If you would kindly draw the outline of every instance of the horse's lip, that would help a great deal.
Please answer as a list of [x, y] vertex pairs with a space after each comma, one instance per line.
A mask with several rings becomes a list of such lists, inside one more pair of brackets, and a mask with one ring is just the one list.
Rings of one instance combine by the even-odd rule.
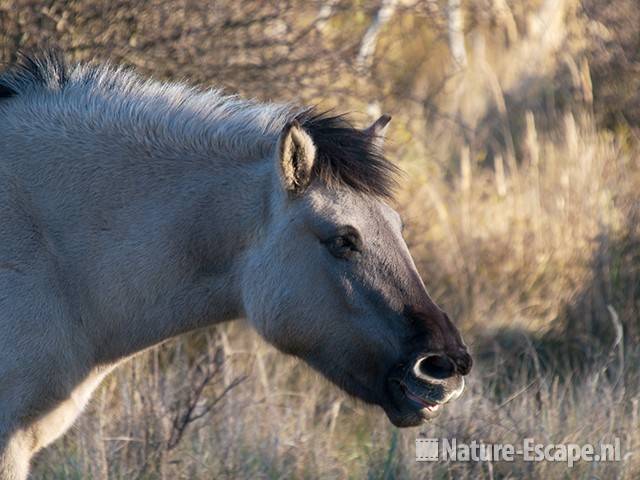
[[442, 404], [425, 398], [413, 393], [409, 387], [405, 383], [400, 381], [399, 384], [404, 395], [411, 401], [419, 406], [423, 410], [429, 413], [433, 413], [439, 410]]
[[398, 428], [414, 427], [434, 418], [439, 414], [441, 405], [431, 400], [418, 395], [410, 391], [408, 387], [402, 379], [395, 375], [389, 378], [390, 390], [390, 397], [381, 405], [385, 410], [390, 421]]

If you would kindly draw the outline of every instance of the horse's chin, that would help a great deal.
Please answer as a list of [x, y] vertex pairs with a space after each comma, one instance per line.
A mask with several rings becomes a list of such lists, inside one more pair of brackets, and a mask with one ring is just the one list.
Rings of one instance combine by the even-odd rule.
[[432, 417], [428, 414], [424, 414], [420, 411], [416, 412], [411, 412], [403, 415], [399, 415], [395, 412], [393, 413], [386, 411], [387, 416], [393, 425], [399, 428], [403, 428], [416, 427], [421, 425], [429, 421]]
[[419, 426], [430, 420], [439, 416], [444, 406], [429, 402], [413, 395], [404, 388], [399, 383], [392, 381], [389, 386], [389, 391], [388, 400], [381, 405], [390, 421], [395, 426], [401, 428], [414, 427]]
[[[383, 382], [381, 390], [378, 385], [368, 384], [357, 376], [344, 370], [334, 369], [327, 372], [317, 366], [319, 362], [314, 362], [314, 358], [301, 358], [307, 363], [323, 374], [327, 378], [347, 393], [369, 404], [380, 406], [385, 412], [388, 418], [393, 425], [400, 428], [415, 427], [439, 416], [445, 405], [439, 399], [427, 394], [415, 385], [407, 385], [410, 382], [402, 381], [406, 368], [394, 367]], [[340, 371], [340, 375], [335, 374]]]

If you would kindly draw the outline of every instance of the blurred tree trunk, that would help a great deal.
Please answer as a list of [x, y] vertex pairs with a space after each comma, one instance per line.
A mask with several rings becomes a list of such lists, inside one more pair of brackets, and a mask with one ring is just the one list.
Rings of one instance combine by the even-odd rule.
[[467, 58], [464, 40], [464, 20], [461, 5], [461, 0], [448, 0], [447, 17], [447, 22], [449, 45], [452, 56], [456, 64], [460, 68], [464, 68], [467, 64]]
[[359, 69], [363, 71], [367, 71], [372, 67], [378, 37], [383, 27], [387, 24], [394, 14], [397, 4], [397, 0], [382, 0], [380, 7], [375, 15], [373, 20], [366, 32], [361, 42], [356, 62]]

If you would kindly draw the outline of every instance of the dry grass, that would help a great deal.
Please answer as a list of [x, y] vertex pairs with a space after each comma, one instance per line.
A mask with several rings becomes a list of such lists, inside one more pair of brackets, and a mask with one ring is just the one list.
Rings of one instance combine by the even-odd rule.
[[[610, 8], [602, 18], [576, 1], [511, 2], [486, 0], [469, 7], [468, 66], [462, 70], [451, 67], [439, 30], [438, 8], [427, 28], [406, 32], [425, 19], [410, 9], [400, 10], [379, 43], [383, 52], [401, 50], [403, 54], [376, 59], [367, 89], [348, 93], [357, 109], [363, 106], [360, 92], [386, 92], [370, 109], [388, 108], [395, 114], [391, 148], [409, 174], [397, 203], [407, 222], [407, 240], [433, 297], [458, 319], [477, 359], [466, 393], [437, 420], [419, 429], [400, 431], [391, 427], [382, 412], [347, 398], [300, 363], [280, 355], [238, 323], [176, 340], [138, 357], [119, 369], [98, 391], [90, 408], [70, 433], [40, 455], [35, 466], [36, 478], [396, 478], [636, 478], [640, 475], [639, 362], [640, 319], [640, 148], [637, 125], [623, 120], [634, 116], [635, 91], [620, 93], [597, 82], [615, 70], [617, 85], [636, 85], [638, 66], [625, 52], [633, 51], [633, 33], [617, 32]], [[624, 456], [620, 463], [579, 463], [570, 470], [560, 463], [415, 463], [413, 441], [419, 435], [515, 444], [530, 436], [543, 443], [599, 443], [619, 436]], [[365, 28], [361, 17], [346, 9], [342, 16], [322, 24], [342, 43], [347, 20], [355, 19], [358, 33]], [[203, 417], [191, 423], [175, 446], [176, 429], [188, 406]], [[117, 54], [132, 64], [145, 55], [138, 45], [123, 43]], [[600, 94], [625, 100], [625, 117], [621, 119], [600, 100]], [[325, 82], [325, 98], [346, 93], [317, 73], [315, 83]], [[343, 64], [344, 76], [335, 84], [363, 86]], [[261, 72], [242, 68], [248, 82], [259, 82]], [[185, 58], [174, 65], [162, 65], [162, 72], [182, 71]], [[48, 16], [65, 18], [62, 6], [55, 4]], [[614, 51], [615, 68], [608, 68], [606, 52]], [[193, 386], [202, 385], [202, 396], [193, 400]], [[613, 50], [609, 43], [618, 36], [624, 40]], [[120, 45], [106, 33], [96, 38]], [[61, 39], [74, 38], [62, 25]], [[274, 82], [286, 82], [286, 77], [274, 75]]]

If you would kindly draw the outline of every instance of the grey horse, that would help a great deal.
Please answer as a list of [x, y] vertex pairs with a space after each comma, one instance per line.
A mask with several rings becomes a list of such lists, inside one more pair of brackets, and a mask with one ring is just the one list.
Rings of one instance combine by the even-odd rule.
[[123, 359], [181, 333], [242, 317], [277, 349], [300, 358], [351, 395], [383, 408], [393, 425], [415, 426], [437, 414], [443, 405], [461, 394], [472, 360], [457, 328], [429, 296], [402, 236], [400, 217], [387, 203], [397, 182], [397, 169], [381, 153], [383, 131], [390, 118], [384, 115], [367, 129], [354, 129], [345, 117], [294, 105], [261, 103], [172, 83], [144, 80], [128, 70], [109, 66], [69, 65], [55, 52], [23, 57], [0, 75], [0, 478], [15, 480], [27, 477], [31, 455], [63, 434], [79, 415], [98, 383]]

